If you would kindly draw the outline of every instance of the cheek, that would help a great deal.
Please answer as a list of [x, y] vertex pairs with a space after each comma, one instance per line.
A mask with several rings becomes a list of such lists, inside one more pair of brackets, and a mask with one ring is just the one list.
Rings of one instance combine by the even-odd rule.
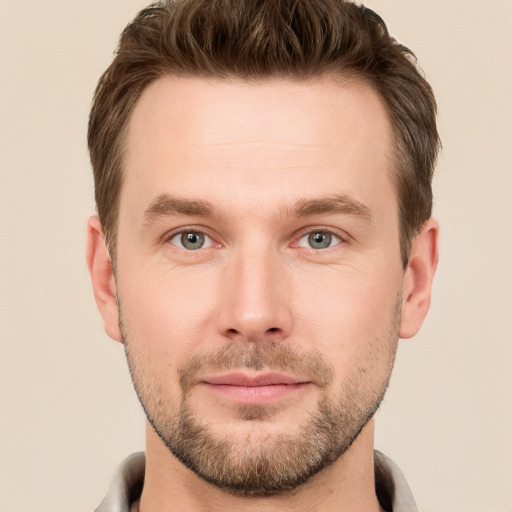
[[318, 275], [313, 282], [309, 284], [307, 293], [301, 285], [296, 287], [297, 331], [302, 339], [314, 340], [314, 349], [324, 353], [339, 371], [365, 371], [365, 367], [370, 366], [375, 370], [379, 365], [384, 369], [392, 359], [398, 337], [398, 319], [397, 306], [400, 300], [401, 273], [396, 271], [394, 276], [383, 271], [379, 277], [374, 269], [368, 273], [344, 269], [325, 276], [320, 280]]
[[153, 281], [146, 277], [144, 285], [136, 279], [131, 279], [128, 286], [123, 286], [120, 278], [119, 300], [124, 332], [124, 336], [131, 373], [137, 392], [150, 416], [155, 417], [162, 411], [177, 411], [182, 400], [182, 395], [179, 383], [178, 368], [189, 358], [193, 336], [192, 332], [196, 327], [187, 301], [177, 296], [174, 288], [161, 279]]
[[214, 319], [214, 302], [216, 295], [208, 281], [197, 276], [193, 277], [175, 272], [170, 272], [164, 268], [126, 268], [124, 275], [120, 273], [118, 290], [124, 316], [127, 321], [127, 327], [134, 343], [141, 345], [147, 356], [160, 364], [165, 360], [175, 369], [189, 357], [193, 347], [207, 339], [205, 329], [211, 329]]

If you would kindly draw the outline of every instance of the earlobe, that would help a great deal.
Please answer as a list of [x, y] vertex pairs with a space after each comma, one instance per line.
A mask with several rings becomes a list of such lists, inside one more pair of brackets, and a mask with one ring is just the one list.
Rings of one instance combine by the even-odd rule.
[[430, 219], [424, 223], [419, 234], [412, 240], [410, 256], [404, 278], [402, 312], [399, 337], [404, 338], [409, 338], [417, 334], [428, 312], [430, 305], [433, 278], [437, 267], [438, 259], [439, 227], [437, 221]]
[[96, 303], [104, 322], [104, 327], [107, 334], [116, 341], [122, 342], [122, 339], [119, 327], [119, 315], [116, 296], [116, 287], [111, 259], [105, 242], [105, 238], [99, 218], [94, 216], [89, 219], [87, 226], [87, 239], [86, 258], [89, 271], [91, 278]]

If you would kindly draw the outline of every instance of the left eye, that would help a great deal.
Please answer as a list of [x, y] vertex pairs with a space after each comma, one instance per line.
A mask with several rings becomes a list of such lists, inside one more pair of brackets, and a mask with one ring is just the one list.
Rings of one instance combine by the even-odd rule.
[[175, 245], [183, 249], [192, 251], [209, 247], [212, 245], [212, 241], [210, 237], [203, 233], [195, 231], [184, 231], [186, 232], [179, 233], [170, 238], [170, 242]]
[[340, 238], [333, 234], [329, 232], [325, 231], [316, 231], [309, 233], [300, 238], [298, 244], [300, 247], [304, 247], [319, 250], [328, 248], [338, 244], [341, 242]]

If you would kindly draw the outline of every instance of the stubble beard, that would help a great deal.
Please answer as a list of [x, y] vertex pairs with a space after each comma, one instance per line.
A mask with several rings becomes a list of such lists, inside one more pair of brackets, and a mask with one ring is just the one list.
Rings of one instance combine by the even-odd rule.
[[[388, 386], [395, 357], [400, 317], [399, 301], [389, 330], [380, 340], [384, 354], [375, 354], [371, 357], [386, 357], [388, 361], [387, 373], [380, 381], [369, 386], [366, 381], [372, 378], [371, 367], [361, 366], [349, 381], [344, 383], [342, 389], [333, 389], [333, 368], [318, 354], [299, 354], [283, 344], [270, 340], [259, 343], [238, 342], [229, 344], [216, 354], [194, 357], [179, 369], [182, 398], [179, 412], [173, 415], [162, 404], [166, 402], [164, 393], [151, 377], [151, 370], [132, 350], [130, 337], [121, 315], [120, 325], [130, 371], [136, 392], [149, 421], [171, 454], [202, 479], [232, 494], [247, 497], [263, 497], [286, 493], [296, 489], [335, 461], [346, 452], [380, 406]], [[190, 398], [193, 377], [201, 370], [220, 370], [242, 368], [283, 372], [306, 371], [316, 381], [321, 393], [316, 410], [310, 412], [307, 419], [295, 434], [246, 435], [237, 445], [235, 436], [228, 432], [224, 435], [215, 435], [210, 425], [194, 412]], [[253, 422], [258, 427], [266, 420], [272, 421], [272, 407], [245, 405], [237, 409], [241, 422]]]

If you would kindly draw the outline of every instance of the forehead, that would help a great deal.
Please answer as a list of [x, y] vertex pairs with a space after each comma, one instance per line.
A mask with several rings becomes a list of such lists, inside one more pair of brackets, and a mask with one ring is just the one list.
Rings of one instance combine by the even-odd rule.
[[282, 79], [248, 82], [166, 76], [155, 81], [146, 88], [135, 107], [128, 126], [124, 180], [121, 201], [127, 190], [134, 189], [139, 197], [153, 197], [163, 192], [181, 192], [188, 195], [197, 193], [199, 183], [213, 195], [215, 182], [231, 187], [232, 194], [252, 194], [275, 185], [296, 195], [300, 192], [325, 193], [335, 180], [339, 180], [340, 186], [354, 193], [390, 186], [391, 129], [385, 109], [378, 95], [371, 87], [360, 81], [324, 78], [309, 83]]

